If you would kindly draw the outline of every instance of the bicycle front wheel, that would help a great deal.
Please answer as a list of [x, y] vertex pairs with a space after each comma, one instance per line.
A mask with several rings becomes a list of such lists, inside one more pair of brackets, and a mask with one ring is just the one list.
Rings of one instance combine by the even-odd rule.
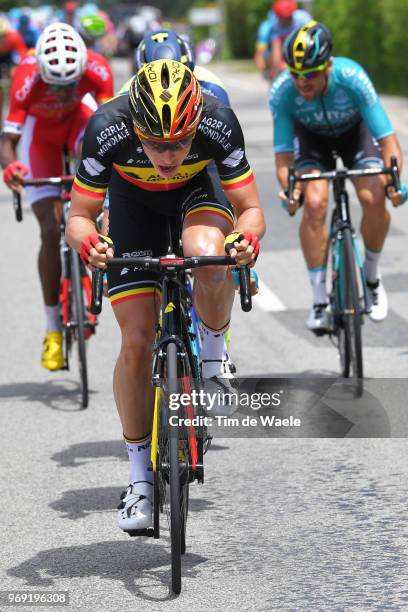
[[[179, 454], [179, 428], [177, 424], [171, 424], [169, 421], [169, 475], [170, 497], [170, 522], [172, 573], [172, 589], [175, 594], [181, 593], [181, 581], [182, 527], [183, 523], [180, 505], [180, 477]], [[169, 396], [179, 393], [179, 385], [177, 361], [177, 345], [171, 342], [167, 347], [167, 388]], [[179, 410], [169, 411], [172, 416], [179, 416]]]
[[346, 378], [353, 377], [359, 379], [363, 379], [363, 362], [362, 339], [362, 310], [360, 305], [359, 292], [356, 269], [356, 264], [352, 234], [350, 228], [344, 228], [341, 249], [340, 268], [338, 282], [338, 295], [340, 316], [339, 337], [339, 347], [342, 375]]
[[88, 379], [87, 368], [85, 329], [85, 306], [82, 282], [79, 254], [72, 249], [70, 253], [71, 259], [71, 285], [72, 289], [71, 302], [72, 315], [71, 320], [74, 326], [75, 331], [74, 336], [77, 342], [78, 354], [78, 362], [80, 379], [81, 397], [81, 403], [83, 408], [87, 408], [89, 401]]

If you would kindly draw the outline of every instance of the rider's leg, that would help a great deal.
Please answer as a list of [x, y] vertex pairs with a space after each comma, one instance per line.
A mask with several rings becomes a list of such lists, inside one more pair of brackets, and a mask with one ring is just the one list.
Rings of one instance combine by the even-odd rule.
[[386, 207], [386, 204], [383, 180], [379, 177], [361, 177], [355, 180], [355, 186], [358, 198], [362, 206], [363, 212], [361, 224], [361, 232], [366, 250], [365, 263], [365, 270], [368, 281], [372, 283], [376, 282], [378, 275], [378, 263], [389, 228], [391, 219], [390, 214]]
[[390, 214], [386, 207], [384, 188], [384, 183], [381, 177], [360, 177], [355, 182], [356, 191], [363, 210], [361, 230], [365, 247], [365, 255], [364, 268], [367, 280], [371, 310], [370, 318], [375, 321], [382, 321], [388, 314], [388, 301], [379, 270], [379, 262], [384, 243], [390, 226]]
[[115, 399], [124, 434], [127, 438], [135, 440], [142, 438], [151, 431], [152, 406], [153, 402], [153, 391], [151, 383], [152, 351], [157, 315], [152, 291], [150, 295], [121, 302], [114, 305], [113, 310], [121, 331], [122, 338], [121, 347], [114, 374], [113, 386]]
[[151, 429], [153, 401], [153, 388], [151, 384], [152, 350], [156, 318], [156, 311], [153, 294], [117, 303], [113, 309], [121, 330], [122, 338], [121, 348], [115, 369], [113, 385], [115, 399], [122, 426], [130, 466], [129, 485], [122, 497], [117, 518], [119, 527], [124, 530], [149, 528], [152, 520], [152, 492], [153, 474], [150, 468]]
[[61, 271], [61, 265], [59, 248], [60, 240], [60, 226], [62, 218], [62, 204], [60, 199], [55, 197], [50, 197], [39, 200], [32, 205], [33, 211], [40, 226], [41, 243], [38, 260], [38, 266], [44, 302], [46, 306], [54, 307], [58, 305]]
[[[224, 340], [229, 328], [231, 313], [234, 297], [234, 285], [232, 275], [228, 268], [220, 267], [205, 267], [193, 271], [194, 277], [194, 304], [201, 321], [202, 351], [201, 356], [207, 372], [203, 370], [204, 377], [225, 373], [226, 348]], [[230, 218], [205, 212], [192, 214], [185, 219], [182, 236], [183, 249], [185, 256], [196, 255], [225, 255], [224, 244], [225, 236], [232, 230], [232, 222]]]
[[[326, 277], [327, 254], [328, 240], [328, 233], [326, 225], [326, 217], [329, 192], [329, 184], [325, 181], [314, 181], [306, 184], [304, 196], [304, 211], [302, 220], [300, 226], [300, 236], [301, 244], [308, 271], [313, 293], [313, 304], [320, 304], [328, 302], [326, 287], [325, 283]], [[304, 170], [308, 172], [311, 170]]]

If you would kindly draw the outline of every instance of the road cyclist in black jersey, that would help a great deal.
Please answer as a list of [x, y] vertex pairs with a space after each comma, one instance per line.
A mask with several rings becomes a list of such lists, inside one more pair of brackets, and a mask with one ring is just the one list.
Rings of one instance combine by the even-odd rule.
[[[246, 157], [242, 130], [232, 109], [202, 94], [199, 83], [189, 68], [174, 60], [157, 60], [143, 66], [134, 78], [128, 92], [113, 99], [95, 112], [85, 132], [82, 159], [74, 182], [70, 215], [67, 226], [68, 240], [90, 266], [103, 268], [110, 257], [161, 256], [166, 246], [166, 228], [169, 221], [180, 226], [184, 256], [225, 255], [224, 243], [233, 245], [230, 255], [241, 265], [253, 265], [259, 252], [259, 240], [265, 232], [264, 218], [253, 174]], [[123, 530], [147, 528], [152, 520], [152, 473], [150, 469], [150, 444], [153, 392], [150, 382], [152, 344], [154, 340], [155, 308], [157, 273], [125, 266], [119, 269], [108, 268], [108, 293], [122, 336], [122, 344], [114, 375], [114, 393], [130, 461], [130, 484], [118, 515], [118, 525]], [[199, 316], [203, 342], [201, 355], [203, 377], [225, 382], [231, 379], [230, 360], [225, 351], [224, 337], [229, 328], [235, 287], [229, 267], [206, 267], [194, 271], [194, 304]], [[95, 224], [108, 188], [110, 200], [108, 237], [98, 235]], [[223, 189], [216, 188], [208, 173], [208, 165], [214, 160]]]

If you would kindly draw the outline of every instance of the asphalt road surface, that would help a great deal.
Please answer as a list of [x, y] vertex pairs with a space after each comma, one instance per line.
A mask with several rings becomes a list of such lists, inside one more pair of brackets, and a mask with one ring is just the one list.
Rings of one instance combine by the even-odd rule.
[[[245, 74], [219, 64], [218, 73], [224, 79], [245, 134], [249, 159], [254, 167], [269, 227], [257, 268], [263, 284], [250, 315], [235, 307], [231, 351], [241, 377], [279, 377], [285, 401], [283, 413], [301, 415], [304, 429], [270, 434], [258, 430], [259, 437], [241, 437], [221, 428], [207, 457], [205, 486], [193, 485], [187, 551], [183, 564], [183, 591], [177, 599], [170, 591], [170, 556], [168, 534], [158, 541], [129, 538], [116, 528], [116, 508], [120, 491], [127, 484], [128, 468], [111, 387], [111, 377], [119, 345], [119, 333], [107, 302], [96, 335], [88, 345], [91, 397], [89, 410], [80, 411], [77, 371], [50, 373], [42, 369], [39, 362], [44, 323], [36, 265], [39, 229], [27, 206], [23, 223], [15, 224], [8, 191], [0, 184], [2, 273], [0, 377], [1, 461], [1, 567], [0, 590], [69, 592], [69, 610], [351, 610], [397, 610], [408, 607], [407, 450], [407, 367], [408, 343], [407, 256], [408, 207], [393, 212], [393, 225], [380, 263], [390, 302], [389, 318], [379, 326], [367, 321], [364, 330], [366, 384], [363, 397], [353, 401], [353, 393], [338, 380], [338, 355], [328, 339], [316, 339], [304, 327], [312, 296], [298, 244], [298, 216], [290, 220], [278, 203], [271, 144], [272, 136], [266, 85], [256, 74]], [[388, 97], [385, 101], [406, 153], [408, 142], [407, 100]], [[117, 86], [125, 80], [127, 65], [115, 63]], [[0, 610], [8, 610], [4, 593], [0, 595]], [[354, 202], [352, 213], [357, 224], [360, 209]]]

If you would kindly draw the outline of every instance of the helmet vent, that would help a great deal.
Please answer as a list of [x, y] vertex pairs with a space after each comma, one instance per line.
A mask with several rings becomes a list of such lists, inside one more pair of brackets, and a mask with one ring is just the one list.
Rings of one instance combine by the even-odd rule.
[[185, 71], [185, 72], [182, 83], [179, 89], [179, 94], [178, 98], [179, 100], [182, 94], [191, 82], [191, 74], [188, 73], [188, 71]]
[[139, 78], [139, 82], [141, 87], [139, 89], [140, 93], [144, 92], [145, 91], [152, 95], [152, 92], [151, 87], [147, 79], [145, 74], [143, 73]]
[[184, 116], [180, 122], [180, 123], [177, 130], [179, 133], [182, 132], [183, 132], [187, 119], [187, 115], [184, 115]]
[[171, 110], [168, 104], [163, 105], [162, 114], [163, 129], [164, 133], [170, 133], [171, 129]]
[[161, 75], [161, 84], [163, 88], [167, 90], [169, 88], [170, 82], [170, 77], [168, 69], [167, 63], [164, 63], [162, 68]]
[[189, 93], [185, 98], [183, 101], [178, 113], [179, 115], [183, 114], [184, 111], [188, 105], [190, 101], [192, 94], [190, 91]]

